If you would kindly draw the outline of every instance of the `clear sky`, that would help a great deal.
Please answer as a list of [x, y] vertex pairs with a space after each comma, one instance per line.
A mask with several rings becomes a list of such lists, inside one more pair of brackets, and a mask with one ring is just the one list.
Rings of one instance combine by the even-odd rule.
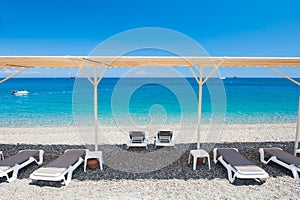
[[[234, 0], [205, 1], [197, 0], [174, 0], [170, 1], [156, 0], [141, 0], [111, 1], [93, 0], [71, 1], [53, 0], [49, 1], [33, 0], [0, 0], [0, 55], [88, 55], [95, 46], [104, 40], [120, 32], [135, 28], [146, 27], [162, 27], [172, 29], [184, 33], [201, 44], [211, 56], [300, 56], [300, 0], [287, 0], [283, 1], [275, 0]], [[277, 76], [272, 72], [267, 70], [247, 69], [221, 69], [221, 73], [226, 76]], [[30, 70], [22, 76], [51, 76], [72, 75], [75, 70]], [[288, 74], [295, 77], [300, 77], [300, 69], [283, 70]], [[12, 71], [0, 72], [0, 77]]]

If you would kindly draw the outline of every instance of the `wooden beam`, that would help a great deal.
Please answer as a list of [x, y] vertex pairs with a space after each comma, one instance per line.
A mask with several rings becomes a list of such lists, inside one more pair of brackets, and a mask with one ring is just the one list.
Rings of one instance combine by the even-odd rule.
[[[142, 57], [134, 56], [85, 56], [0, 56], [0, 66], [4, 66], [7, 68], [16, 68], [21, 66], [25, 68], [79, 68], [78, 66], [86, 68], [86, 66], [81, 65], [86, 61], [96, 63], [98, 68], [104, 68], [108, 65], [110, 68], [129, 67], [169, 67], [178, 66], [183, 67], [200, 66], [214, 66], [214, 63], [218, 63], [224, 60], [221, 66], [224, 67], [271, 67], [269, 66], [278, 67], [300, 67], [300, 57], [178, 57], [174, 56], [164, 57], [146, 56]], [[76, 59], [77, 65], [71, 61]]]

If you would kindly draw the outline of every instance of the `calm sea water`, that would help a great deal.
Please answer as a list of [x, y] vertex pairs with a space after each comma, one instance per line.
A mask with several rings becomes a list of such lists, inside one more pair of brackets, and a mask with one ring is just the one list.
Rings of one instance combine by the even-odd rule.
[[[0, 85], [0, 126], [50, 126], [73, 125], [77, 118], [93, 119], [93, 88], [86, 79], [52, 78], [14, 78]], [[155, 79], [149, 80], [132, 78], [123, 80], [115, 78], [104, 78], [101, 82], [98, 89], [99, 99], [99, 121], [103, 124], [113, 124], [117, 118], [126, 122], [128, 116], [137, 122], [147, 124], [151, 121], [153, 116], [164, 117], [171, 123], [180, 120], [183, 114], [195, 119], [197, 115], [197, 106], [196, 102], [198, 93], [198, 85], [193, 78], [185, 79]], [[203, 122], [208, 123], [211, 118], [212, 113], [218, 113], [225, 117], [225, 123], [261, 123], [296, 122], [297, 118], [298, 98], [300, 94], [300, 87], [285, 79], [276, 78], [228, 78], [222, 81], [224, 85], [219, 86], [220, 80], [213, 80], [203, 87]], [[14, 90], [28, 90], [30, 95], [22, 96], [15, 96], [10, 93]]]

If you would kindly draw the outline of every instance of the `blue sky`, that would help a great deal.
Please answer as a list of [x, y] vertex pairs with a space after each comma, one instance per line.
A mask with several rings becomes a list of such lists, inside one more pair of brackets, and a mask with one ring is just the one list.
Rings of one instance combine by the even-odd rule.
[[[0, 55], [88, 55], [99, 43], [116, 34], [129, 29], [144, 27], [161, 27], [176, 30], [192, 38], [202, 45], [211, 56], [300, 56], [300, 1], [295, 0], [277, 1], [246, 0], [226, 1], [201, 1], [197, 0], [183, 1], [140, 0], [114, 1], [87, 0], [83, 1], [62, 1], [54, 0], [50, 1], [30, 0], [26, 1], [20, 0], [1, 0], [0, 5]], [[263, 69], [221, 69], [221, 73], [227, 76], [277, 76], [273, 72]], [[22, 76], [61, 76], [65, 74], [69, 75], [73, 74], [75, 70], [30, 70]], [[295, 68], [283, 71], [292, 76], [300, 78], [300, 69]], [[0, 72], [0, 76], [4, 76], [4, 72]]]

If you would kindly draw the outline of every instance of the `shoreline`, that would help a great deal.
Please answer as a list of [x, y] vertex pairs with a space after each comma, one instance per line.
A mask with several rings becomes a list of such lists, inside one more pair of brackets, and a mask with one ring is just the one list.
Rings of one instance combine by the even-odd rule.
[[[207, 143], [238, 142], [275, 142], [294, 141], [296, 130], [296, 123], [284, 123], [280, 124], [235, 124], [213, 125], [205, 125], [201, 126], [201, 142]], [[33, 144], [68, 144], [72, 145], [93, 144], [94, 142], [94, 127], [87, 127], [63, 126], [61, 127], [0, 127], [1, 143], [6, 144], [14, 144], [18, 143]], [[151, 144], [157, 130], [173, 130], [176, 143], [196, 143], [197, 127], [189, 125], [184, 126], [172, 125], [166, 125], [164, 126], [147, 126], [134, 127], [130, 126], [126, 127], [120, 127], [104, 126], [99, 128], [99, 132], [100, 144], [122, 144], [127, 143], [129, 137], [128, 132], [132, 130], [144, 130], [147, 134]]]

